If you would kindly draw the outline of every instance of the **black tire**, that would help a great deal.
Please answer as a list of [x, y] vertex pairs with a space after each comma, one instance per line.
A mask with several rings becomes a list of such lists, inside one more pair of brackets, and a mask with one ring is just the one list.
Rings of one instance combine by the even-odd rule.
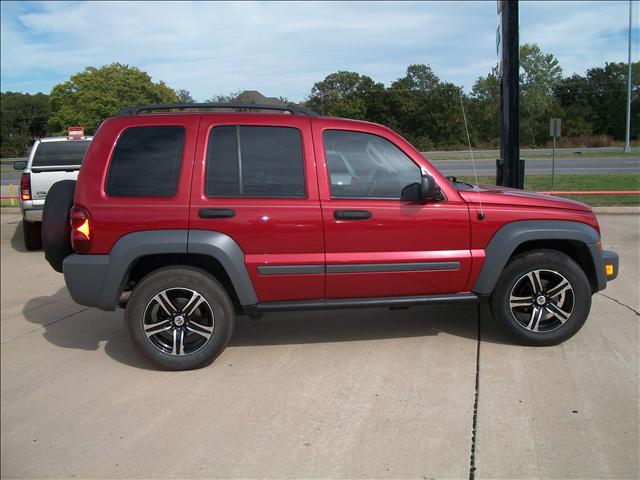
[[75, 180], [63, 180], [52, 185], [47, 194], [45, 201], [42, 226], [42, 244], [46, 259], [55, 271], [62, 272], [63, 261], [68, 256], [73, 253], [70, 236], [71, 229], [69, 221], [70, 211], [73, 204], [76, 182]]
[[41, 228], [41, 222], [28, 222], [23, 219], [22, 224], [25, 248], [30, 251], [42, 249]]
[[[163, 268], [153, 271], [137, 284], [128, 301], [125, 313], [125, 326], [130, 340], [141, 355], [160, 368], [167, 370], [187, 370], [200, 368], [210, 364], [223, 351], [232, 335], [234, 323], [234, 309], [230, 298], [220, 283], [203, 271], [192, 267], [180, 266]], [[194, 291], [204, 299], [192, 314], [188, 315], [190, 297]], [[170, 301], [168, 309], [165, 302], [155, 299], [165, 291]], [[184, 353], [180, 354], [179, 343], [184, 349]], [[181, 323], [177, 323], [178, 317], [182, 317]], [[212, 332], [208, 338], [206, 336], [208, 331]], [[148, 326], [157, 325], [153, 329]]]
[[[575, 335], [585, 323], [590, 311], [592, 293], [590, 283], [584, 271], [572, 258], [558, 251], [546, 249], [540, 249], [517, 256], [504, 269], [491, 296], [491, 309], [497, 326], [507, 335], [520, 344], [532, 346], [546, 346], [559, 344]], [[534, 285], [540, 286], [535, 290]]]

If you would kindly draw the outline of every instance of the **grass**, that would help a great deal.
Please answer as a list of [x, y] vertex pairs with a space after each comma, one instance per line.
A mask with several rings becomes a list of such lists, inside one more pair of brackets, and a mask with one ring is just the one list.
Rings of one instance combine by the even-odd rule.
[[[590, 191], [607, 190], [614, 191], [619, 190], [640, 191], [640, 174], [599, 174], [595, 175], [556, 175], [553, 187], [551, 185], [551, 175], [530, 175], [525, 178], [525, 190], [538, 192], [551, 191]], [[640, 195], [561, 195], [565, 197], [593, 206], [640, 206]], [[495, 184], [495, 176], [478, 176], [478, 183]], [[474, 177], [465, 176], [458, 179], [474, 184]]]
[[[613, 158], [617, 159], [622, 158], [637, 158], [639, 154], [638, 150], [628, 153], [624, 153], [621, 148], [620, 151], [584, 152], [585, 153], [559, 152], [556, 153], [556, 158]], [[428, 160], [467, 160], [471, 158], [469, 153], [442, 152], [438, 152], [427, 155]], [[532, 153], [522, 152], [521, 157], [526, 159], [549, 158], [553, 156], [549, 153]], [[482, 153], [482, 151], [474, 152], [474, 159], [495, 159], [500, 155], [495, 153]], [[574, 149], [578, 151], [581, 149]]]

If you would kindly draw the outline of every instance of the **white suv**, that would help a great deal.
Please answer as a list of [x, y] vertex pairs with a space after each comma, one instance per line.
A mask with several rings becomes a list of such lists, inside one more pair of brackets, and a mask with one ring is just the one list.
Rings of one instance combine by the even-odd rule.
[[76, 180], [85, 153], [92, 139], [83, 135], [71, 135], [67, 137], [53, 137], [43, 138], [35, 141], [27, 161], [19, 161], [14, 163], [14, 169], [23, 170], [20, 183], [20, 205], [23, 217], [23, 231], [26, 250], [36, 250], [42, 248], [41, 233], [42, 214], [47, 193], [50, 187], [55, 183], [62, 180]]

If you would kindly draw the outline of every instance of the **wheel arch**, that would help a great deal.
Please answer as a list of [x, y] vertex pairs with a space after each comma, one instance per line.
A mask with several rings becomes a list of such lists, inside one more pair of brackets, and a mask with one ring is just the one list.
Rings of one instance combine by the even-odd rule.
[[235, 241], [229, 236], [219, 232], [192, 230], [158, 230], [138, 232], [126, 235], [117, 241], [108, 256], [108, 268], [103, 282], [98, 307], [107, 310], [113, 310], [119, 303], [121, 295], [130, 282], [138, 280], [155, 269], [172, 265], [188, 265], [197, 267], [216, 277], [228, 290], [229, 294], [244, 306], [256, 304], [258, 300], [244, 263], [244, 253]]
[[526, 220], [508, 223], [499, 229], [485, 248], [486, 258], [480, 273], [472, 289], [474, 293], [485, 295], [491, 294], [501, 273], [511, 258], [518, 254], [538, 248], [544, 248], [558, 250], [570, 256], [582, 267], [590, 282], [594, 292], [603, 289], [606, 285], [606, 278], [603, 271], [595, 266], [601, 264], [601, 252], [598, 245], [600, 237], [597, 231], [592, 227], [586, 224], [574, 221], [538, 220]]

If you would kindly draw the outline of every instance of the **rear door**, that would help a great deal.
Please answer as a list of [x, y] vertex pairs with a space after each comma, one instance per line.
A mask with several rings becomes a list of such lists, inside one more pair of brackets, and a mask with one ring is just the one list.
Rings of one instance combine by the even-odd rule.
[[324, 253], [323, 230], [318, 193], [314, 154], [308, 118], [286, 115], [202, 114], [193, 176], [190, 209], [190, 229], [220, 232], [230, 236], [240, 247], [245, 255], [245, 263], [260, 302], [287, 300], [320, 299], [324, 297]]

